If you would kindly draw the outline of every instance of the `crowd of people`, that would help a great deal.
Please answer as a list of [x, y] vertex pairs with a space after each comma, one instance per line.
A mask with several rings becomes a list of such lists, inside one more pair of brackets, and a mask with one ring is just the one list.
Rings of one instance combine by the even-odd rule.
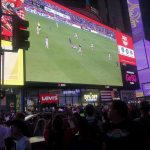
[[[25, 6], [26, 10], [32, 13], [39, 14], [37, 15], [43, 16], [49, 19], [53, 19], [57, 21], [63, 22], [72, 25], [76, 25], [80, 27], [82, 29], [90, 31], [93, 31], [101, 35], [111, 39], [116, 39], [115, 32], [104, 27], [96, 24], [96, 23], [90, 21], [79, 16], [75, 15], [72, 13], [47, 2], [40, 0], [36, 1], [30, 0], [25, 0]], [[54, 14], [54, 11], [58, 12], [59, 13], [63, 14], [63, 15], [68, 17], [68, 19], [59, 15]], [[53, 10], [53, 11], [46, 11], [45, 8], [47, 8]]]
[[[67, 107], [51, 109], [50, 112], [52, 115], [47, 120], [43, 118], [39, 118], [35, 127], [37, 129], [33, 136], [44, 136], [45, 140], [45, 147], [42, 149], [49, 150], [74, 150], [78, 149], [95, 150], [134, 150], [132, 149], [141, 150], [150, 150], [150, 113], [149, 115], [150, 108], [150, 104], [146, 101], [142, 101], [139, 108], [131, 106], [130, 107], [124, 102], [120, 100], [116, 100], [111, 103], [108, 107], [96, 107], [90, 104], [89, 104], [84, 107], [75, 107], [67, 108]], [[0, 150], [8, 149], [11, 150], [16, 146], [16, 150], [31, 150], [31, 145], [29, 141], [29, 137], [31, 136], [31, 127], [28, 123], [24, 121], [25, 115], [24, 113], [17, 113], [13, 114], [8, 120], [8, 115], [4, 115], [0, 117]]]

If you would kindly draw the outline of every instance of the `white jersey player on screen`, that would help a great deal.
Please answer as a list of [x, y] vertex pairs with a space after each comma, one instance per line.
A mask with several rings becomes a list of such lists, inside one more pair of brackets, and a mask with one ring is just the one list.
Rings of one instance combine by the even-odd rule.
[[111, 60], [111, 55], [112, 54], [108, 53], [108, 60]]
[[92, 42], [90, 45], [91, 50], [94, 51], [94, 44]]
[[40, 34], [41, 26], [39, 22], [37, 23], [36, 32], [38, 36]]
[[57, 21], [56, 20], [56, 24], [57, 30], [59, 26]]
[[48, 50], [49, 46], [49, 41], [48, 37], [45, 37], [45, 48], [47, 48]]
[[74, 33], [74, 36], [77, 40], [78, 38], [78, 34], [76, 33]]

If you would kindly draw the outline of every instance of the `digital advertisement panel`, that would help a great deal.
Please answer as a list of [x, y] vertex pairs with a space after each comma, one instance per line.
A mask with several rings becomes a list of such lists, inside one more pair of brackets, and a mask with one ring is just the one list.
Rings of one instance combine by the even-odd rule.
[[134, 37], [134, 42], [136, 42], [144, 38], [143, 24], [142, 21], [141, 12], [139, 4], [139, 0], [127, 0], [129, 13], [131, 25], [133, 37]]
[[[23, 6], [24, 0], [16, 0], [18, 1], [10, 0], [3, 0], [1, 1], [2, 13], [3, 13], [1, 17], [1, 40], [2, 38], [1, 44], [2, 50], [4, 50], [5, 51], [3, 57], [2, 55], [2, 59], [5, 61], [1, 61], [1, 66], [2, 66], [1, 70], [3, 78], [3, 84], [6, 85], [24, 85], [23, 59], [23, 50], [17, 50], [19, 51], [15, 53], [11, 52], [13, 50], [12, 45], [12, 36], [13, 30], [12, 25], [13, 27], [13, 22], [12, 15], [17, 15], [22, 19], [24, 19], [24, 8]], [[7, 52], [8, 51], [10, 52]]]
[[136, 61], [137, 65], [137, 69], [139, 70], [142, 70], [148, 68], [148, 64], [147, 57], [148, 59], [146, 52], [146, 47], [145, 40], [141, 40], [135, 43], [134, 44], [135, 51], [136, 55], [137, 63]]
[[131, 37], [124, 34], [120, 32], [117, 32], [116, 36], [118, 48], [119, 60], [120, 60], [122, 76], [123, 83], [123, 87], [126, 89], [133, 89], [131, 90], [138, 89], [139, 87], [139, 81], [137, 69], [136, 63], [136, 59], [134, 50], [132, 38]]
[[26, 0], [25, 3], [26, 17], [29, 22], [30, 26], [30, 43], [31, 45], [29, 49], [26, 53], [26, 81], [60, 83], [83, 84], [98, 85], [102, 85], [123, 86], [122, 82], [122, 78], [119, 59], [118, 54], [118, 49], [116, 41], [116, 31], [112, 29], [68, 9], [53, 2], [39, 1], [34, 1]]
[[131, 65], [136, 66], [136, 60], [133, 46], [133, 42], [131, 37], [124, 34], [120, 32], [117, 32], [116, 36], [118, 48], [119, 58], [121, 63]]
[[150, 83], [144, 83], [146, 84], [142, 84], [142, 88], [144, 92], [145, 97], [146, 96], [150, 96]]
[[150, 41], [146, 40], [144, 40], [145, 42], [146, 53], [147, 55], [148, 66], [150, 66]]
[[48, 103], [46, 104], [55, 103], [59, 103], [59, 95], [57, 94], [40, 94], [39, 97], [40, 95], [40, 100], [41, 104], [45, 104]]
[[97, 103], [99, 99], [100, 94], [98, 93], [100, 92], [84, 92], [83, 91], [82, 96], [81, 100], [82, 98], [82, 103], [85, 104], [91, 104], [89, 103], [93, 104], [91, 103]]
[[[1, 0], [2, 14], [3, 12], [1, 19], [1, 39], [6, 41], [10, 41], [12, 42], [13, 26], [13, 17], [11, 17], [16, 15], [18, 16], [22, 19], [26, 19], [25, 18], [24, 12], [25, 14], [24, 7], [24, 0]], [[2, 41], [2, 45], [1, 45], [3, 50], [8, 51], [9, 51], [13, 50], [12, 43], [11, 43], [10, 42], [9, 47], [5, 47], [5, 43], [4, 45]]]
[[[4, 77], [4, 85], [24, 85], [23, 65], [23, 50], [19, 50], [17, 53], [7, 52], [4, 53], [4, 73], [3, 71]], [[4, 41], [4, 45], [9, 46], [10, 42], [6, 41]]]
[[124, 88], [129, 89], [138, 89], [139, 87], [139, 80], [136, 66], [129, 65], [125, 64], [121, 64], [122, 75]]

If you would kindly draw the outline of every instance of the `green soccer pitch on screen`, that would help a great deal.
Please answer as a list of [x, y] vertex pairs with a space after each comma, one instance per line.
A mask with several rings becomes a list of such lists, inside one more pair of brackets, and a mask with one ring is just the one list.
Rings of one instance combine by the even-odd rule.
[[[26, 54], [26, 80], [29, 81], [41, 82], [60, 83], [84, 84], [97, 85], [107, 85], [122, 86], [122, 79], [119, 60], [117, 47], [116, 40], [108, 37], [103, 35], [91, 32], [82, 28], [77, 27], [58, 20], [53, 19], [49, 19], [30, 12], [26, 12], [26, 17], [30, 24], [30, 47]], [[94, 24], [94, 22], [90, 22], [90, 24]]]

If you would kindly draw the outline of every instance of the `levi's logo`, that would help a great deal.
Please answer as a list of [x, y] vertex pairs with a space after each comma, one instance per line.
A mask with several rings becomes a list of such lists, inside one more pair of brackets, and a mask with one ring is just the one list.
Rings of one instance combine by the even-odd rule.
[[53, 100], [58, 100], [58, 97], [56, 96], [42, 96], [42, 101], [43, 101], [46, 100], [44, 101]]

